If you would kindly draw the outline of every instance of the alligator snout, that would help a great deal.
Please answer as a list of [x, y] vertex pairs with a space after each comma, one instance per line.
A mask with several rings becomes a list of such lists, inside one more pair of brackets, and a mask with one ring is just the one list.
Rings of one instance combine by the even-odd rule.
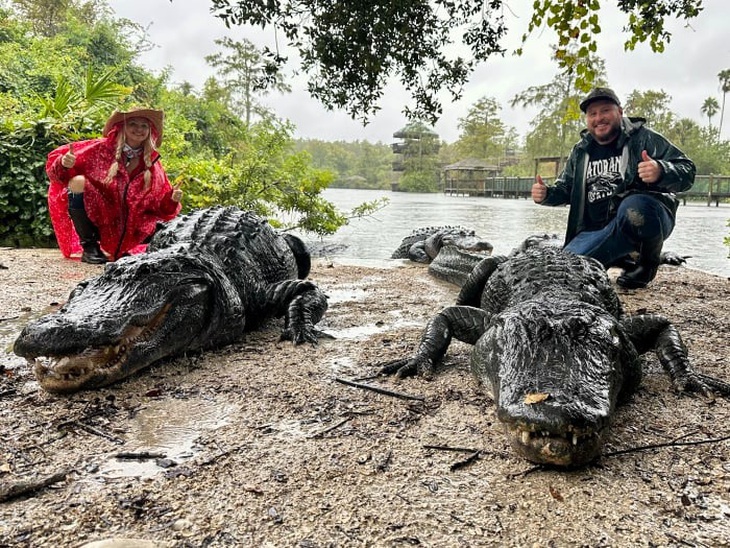
[[609, 422], [609, 407], [591, 406], [577, 399], [569, 401], [559, 395], [555, 397], [548, 393], [527, 392], [521, 400], [508, 404], [498, 405], [497, 418], [504, 424], [510, 443], [517, 453], [534, 463], [565, 467], [576, 467], [584, 465], [594, 460], [600, 455], [602, 443], [602, 434]]
[[509, 443], [517, 453], [524, 458], [534, 463], [569, 468], [582, 466], [595, 460], [601, 454], [602, 436], [598, 431], [557, 433], [545, 431], [537, 432], [518, 427], [512, 427], [507, 426], [506, 430]]

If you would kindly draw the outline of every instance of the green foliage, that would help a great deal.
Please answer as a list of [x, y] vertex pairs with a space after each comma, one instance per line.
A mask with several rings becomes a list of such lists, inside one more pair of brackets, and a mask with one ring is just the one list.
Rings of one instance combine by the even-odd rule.
[[717, 113], [720, 109], [720, 106], [716, 98], [712, 97], [707, 97], [704, 101], [700, 110], [707, 117], [708, 121], [708, 128], [712, 128], [712, 119]]
[[49, 245], [55, 242], [48, 218], [47, 195], [47, 184], [45, 174], [45, 155], [54, 147], [53, 143], [59, 136], [48, 127], [40, 123], [33, 125], [17, 125], [7, 122], [0, 127], [0, 245], [8, 246]]
[[429, 193], [438, 192], [439, 188], [439, 181], [437, 173], [433, 170], [413, 170], [403, 174], [399, 181], [399, 190], [407, 192], [416, 192]]
[[234, 111], [242, 116], [247, 126], [250, 124], [254, 115], [264, 119], [272, 117], [270, 110], [261, 102], [261, 98], [273, 90], [283, 93], [288, 93], [292, 90], [282, 75], [277, 72], [269, 73], [269, 65], [263, 55], [253, 43], [246, 39], [239, 42], [227, 37], [215, 40], [216, 45], [221, 46], [227, 53], [219, 52], [205, 57], [206, 61], [212, 66], [218, 69], [219, 74], [223, 77], [224, 83], [231, 99], [230, 105]]
[[[564, 73], [575, 75], [575, 89], [586, 92], [596, 84], [596, 80], [600, 75], [591, 62], [591, 57], [598, 52], [597, 37], [601, 32], [600, 17], [601, 3], [597, 0], [586, 0], [578, 2], [569, 2], [554, 0], [536, 0], [533, 4], [533, 12], [528, 28], [528, 32], [522, 37], [523, 45], [532, 33], [545, 26], [555, 31], [557, 38], [557, 46], [554, 54], [560, 68]], [[635, 48], [638, 43], [649, 41], [652, 51], [661, 53], [671, 38], [671, 33], [665, 29], [664, 22], [670, 17], [687, 20], [697, 17], [702, 9], [702, 0], [618, 0], [618, 8], [628, 16], [628, 22], [625, 29], [630, 34], [623, 47], [628, 51]], [[517, 53], [523, 52], [521, 47]]]
[[371, 143], [364, 141], [347, 142], [341, 141], [331, 142], [310, 139], [297, 141], [294, 149], [305, 151], [310, 155], [314, 167], [331, 171], [334, 176], [332, 187], [343, 188], [378, 189], [389, 189], [392, 177], [391, 169], [393, 160], [393, 152], [390, 146], [380, 143]]
[[[591, 0], [579, 2], [560, 2], [553, 0], [536, 0], [533, 5], [533, 14], [528, 27], [528, 32], [523, 37], [523, 43], [527, 40], [528, 35], [544, 24], [556, 32], [557, 36], [557, 46], [554, 52], [554, 57], [562, 71], [567, 74], [575, 75], [574, 83], [577, 89], [588, 90], [594, 83], [598, 75], [592, 64], [588, 62], [590, 57], [597, 52], [597, 37], [601, 31], [599, 20], [600, 3], [596, 0]], [[518, 53], [522, 52], [521, 48]]]
[[459, 121], [459, 126], [461, 133], [459, 138], [455, 145], [458, 155], [462, 158], [472, 158], [481, 159], [497, 165], [505, 156], [507, 150], [516, 148], [517, 144], [516, 133], [513, 128], [506, 127], [499, 117], [501, 107], [495, 99], [490, 97], [481, 97], [469, 110], [466, 116]]
[[[512, 107], [518, 106], [539, 108], [539, 112], [532, 122], [532, 129], [525, 138], [525, 155], [531, 159], [543, 157], [556, 157], [566, 158], [584, 126], [579, 104], [582, 95], [576, 91], [574, 75], [568, 71], [563, 71], [556, 74], [552, 81], [543, 85], [532, 86], [515, 96], [510, 103]], [[596, 84], [605, 85], [605, 64], [602, 59], [592, 56], [592, 63], [596, 76]]]
[[[303, 71], [311, 75], [308, 84], [309, 93], [329, 107], [345, 109], [353, 118], [366, 119], [378, 110], [377, 104], [389, 77], [396, 76], [412, 94], [414, 106], [407, 111], [413, 118], [435, 121], [442, 109], [438, 93], [442, 87], [450, 91], [453, 99], [458, 98], [475, 65], [493, 54], [502, 52], [499, 42], [505, 31], [499, 2], [492, 2], [493, 9], [485, 7], [482, 0], [466, 0], [459, 2], [448, 0], [418, 0], [378, 3], [362, 0], [346, 2], [316, 1], [259, 2], [212, 0], [212, 11], [229, 25], [249, 24], [262, 27], [275, 27], [298, 52]], [[457, 34], [470, 51], [471, 59], [451, 55], [447, 46], [454, 44]], [[280, 69], [287, 61], [276, 52], [269, 52], [270, 72]]]
[[394, 137], [401, 140], [393, 145], [393, 149], [398, 159], [394, 161], [394, 170], [403, 172], [398, 182], [399, 190], [409, 192], [434, 192], [438, 191], [440, 173], [438, 162], [438, 154], [441, 144], [437, 134], [420, 122], [411, 122], [401, 129], [394, 133]]
[[[248, 127], [228, 106], [231, 90], [211, 79], [199, 95], [187, 84], [174, 89], [167, 87], [167, 73], [156, 76], [134, 65], [133, 59], [144, 41], [133, 44], [125, 35], [131, 24], [110, 20], [104, 3], [64, 2], [61, 19], [51, 33], [33, 33], [33, 26], [13, 19], [0, 19], [0, 146], [0, 240], [7, 245], [47, 245], [54, 242], [45, 198], [48, 184], [44, 168], [48, 152], [62, 143], [97, 137], [112, 109], [143, 105], [161, 107], [166, 113], [162, 152], [164, 165], [172, 181], [183, 184], [185, 210], [218, 204], [235, 205], [256, 211], [280, 228], [294, 228], [329, 235], [348, 221], [347, 215], [321, 197], [321, 192], [335, 179], [331, 172], [313, 167], [308, 153], [293, 150], [292, 127], [271, 118]], [[29, 0], [22, 2], [28, 8], [43, 4], [45, 0]]]
[[720, 119], [718, 127], [718, 135], [722, 134], [723, 123], [724, 119], [726, 100], [726, 96], [729, 91], [730, 93], [730, 69], [726, 69], [721, 71], [717, 75], [720, 83], [720, 87], [722, 94], [722, 103], [720, 111]]
[[653, 90], [641, 91], [633, 90], [626, 98], [623, 102], [624, 115], [641, 117], [647, 119], [647, 126], [661, 133], [665, 134], [669, 132], [676, 121], [674, 113], [670, 109], [671, 96], [662, 90], [657, 91]]
[[[303, 71], [309, 75], [309, 93], [328, 107], [345, 109], [353, 118], [367, 119], [376, 112], [386, 84], [391, 77], [397, 77], [411, 94], [412, 104], [404, 110], [410, 118], [434, 123], [443, 111], [439, 91], [448, 91], [452, 100], [458, 99], [474, 68], [492, 55], [505, 53], [501, 43], [506, 33], [503, 17], [504, 0], [461, 0], [418, 0], [378, 3], [369, 1], [287, 0], [276, 2], [253, 2], [242, 0], [212, 0], [212, 12], [230, 25], [249, 25], [276, 29], [298, 53]], [[591, 59], [598, 51], [597, 36], [602, 32], [599, 1], [535, 0], [528, 31], [523, 37], [523, 42], [544, 26], [556, 32], [555, 57], [562, 71], [573, 76], [576, 89], [587, 91], [599, 75]], [[690, 20], [700, 14], [702, 0], [617, 0], [618, 8], [628, 16], [626, 49], [633, 49], [637, 43], [648, 41], [654, 51], [661, 52], [672, 37], [663, 24], [667, 18]], [[268, 52], [272, 72], [280, 69], [288, 61], [277, 52]], [[462, 57], [453, 51], [465, 51]]]

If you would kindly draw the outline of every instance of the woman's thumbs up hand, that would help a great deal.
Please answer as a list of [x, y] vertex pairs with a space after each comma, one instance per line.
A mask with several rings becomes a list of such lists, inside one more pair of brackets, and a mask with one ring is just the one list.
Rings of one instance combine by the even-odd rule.
[[62, 157], [61, 162], [64, 168], [70, 169], [74, 166], [76, 161], [76, 157], [73, 152], [73, 144], [70, 144], [68, 152]]

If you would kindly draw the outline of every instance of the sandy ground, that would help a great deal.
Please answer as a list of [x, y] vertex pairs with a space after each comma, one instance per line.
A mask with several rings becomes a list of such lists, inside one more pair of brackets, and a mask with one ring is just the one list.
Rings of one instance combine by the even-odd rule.
[[[469, 346], [456, 342], [445, 360], [451, 367], [431, 381], [380, 379], [363, 380], [420, 399], [402, 399], [348, 386], [335, 379], [359, 379], [373, 375], [376, 363], [410, 353], [427, 319], [456, 296], [456, 288], [430, 278], [423, 266], [396, 261], [393, 268], [373, 269], [318, 259], [311, 276], [330, 296], [330, 309], [320, 327], [337, 337], [313, 347], [278, 343], [279, 321], [229, 347], [160, 364], [131, 379], [108, 388], [61, 397], [42, 392], [25, 363], [11, 353], [11, 341], [26, 321], [58, 306], [76, 283], [100, 268], [63, 260], [55, 250], [0, 250], [0, 426], [0, 495], [21, 482], [33, 482], [56, 475], [47, 487], [0, 502], [0, 546], [73, 547], [105, 539], [146, 539], [149, 546], [395, 547], [414, 546], [730, 546], [730, 441], [730, 402], [675, 394], [653, 355], [646, 358], [643, 388], [616, 416], [601, 460], [585, 469], [567, 472], [537, 468], [512, 453], [495, 419], [493, 403], [472, 378], [468, 368]], [[696, 368], [729, 379], [730, 287], [728, 280], [681, 267], [663, 267], [648, 291], [619, 293], [627, 311], [645, 310], [667, 314], [681, 330]], [[150, 459], [124, 460], [118, 454], [152, 452]], [[641, 451], [642, 445], [668, 445]]]

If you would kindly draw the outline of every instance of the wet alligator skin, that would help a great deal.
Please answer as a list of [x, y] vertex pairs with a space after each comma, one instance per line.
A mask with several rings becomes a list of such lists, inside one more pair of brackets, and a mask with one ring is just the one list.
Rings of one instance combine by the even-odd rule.
[[124, 378], [160, 360], [203, 349], [219, 347], [241, 339], [245, 331], [254, 329], [269, 318], [285, 316], [286, 322], [283, 337], [297, 343], [317, 341], [316, 325], [327, 308], [326, 296], [311, 281], [305, 280], [310, 268], [309, 254], [299, 239], [278, 234], [263, 218], [236, 208], [214, 207], [176, 218], [156, 232], [144, 254], [123, 258], [106, 266], [102, 274], [78, 284], [60, 310], [27, 325], [14, 343], [14, 351], [35, 364], [35, 372], [42, 387], [51, 392], [68, 392], [104, 386]]
[[504, 426], [511, 444], [518, 454], [533, 462], [562, 467], [577, 467], [592, 461], [600, 455], [604, 433], [617, 406], [638, 388], [642, 377], [640, 355], [653, 350], [678, 391], [714, 392], [730, 397], [730, 384], [694, 371], [680, 335], [667, 318], [657, 314], [625, 315], [604, 268], [596, 261], [572, 254], [555, 247], [535, 246], [521, 250], [508, 257], [490, 257], [478, 262], [464, 282], [455, 305], [445, 308], [429, 322], [414, 355], [382, 364], [381, 374], [432, 376], [454, 338], [473, 345], [471, 367], [476, 379], [490, 391], [495, 401], [498, 419]]
[[446, 246], [454, 246], [465, 251], [481, 253], [487, 255], [492, 252], [493, 247], [490, 243], [476, 235], [475, 231], [461, 226], [447, 226], [425, 227], [416, 229], [409, 235], [404, 238], [396, 250], [392, 253], [391, 258], [396, 259], [409, 259], [415, 262], [429, 263], [436, 258], [442, 248]]

